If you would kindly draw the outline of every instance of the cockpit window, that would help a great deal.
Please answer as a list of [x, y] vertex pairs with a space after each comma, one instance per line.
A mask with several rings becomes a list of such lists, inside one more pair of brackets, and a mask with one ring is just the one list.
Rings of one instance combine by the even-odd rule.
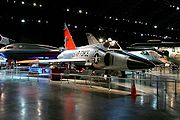
[[144, 55], [148, 55], [150, 54], [146, 51], [142, 51], [141, 54]]
[[121, 48], [117, 41], [113, 40], [112, 41], [108, 41], [104, 42], [103, 46], [106, 48], [111, 49], [121, 49]]

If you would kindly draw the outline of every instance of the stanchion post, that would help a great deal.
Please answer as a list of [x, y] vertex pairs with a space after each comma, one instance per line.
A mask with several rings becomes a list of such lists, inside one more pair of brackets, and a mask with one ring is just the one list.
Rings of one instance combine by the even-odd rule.
[[150, 88], [152, 85], [152, 75], [150, 73]]
[[37, 82], [39, 82], [39, 73], [37, 76]]
[[76, 85], [76, 75], [74, 75], [74, 82]]
[[109, 80], [109, 92], [111, 89], [111, 79], [110, 81], [111, 77], [107, 77]]
[[176, 97], [177, 93], [177, 88], [176, 84], [177, 82], [175, 78], [175, 84], [174, 89], [175, 87], [175, 93], [174, 93]]
[[165, 93], [167, 93], [167, 79], [163, 79], [165, 80]]
[[158, 91], [159, 89], [158, 88], [159, 84], [158, 86], [159, 82], [158, 84], [159, 79], [158, 75], [156, 78], [157, 78], [156, 82], [157, 80], [156, 90], [157, 88], [157, 98], [159, 96]]
[[159, 85], [158, 84], [159, 80], [158, 82], [159, 78], [157, 75], [156, 79], [157, 77], [157, 109], [159, 109], [159, 104], [158, 100], [159, 102], [158, 95], [159, 97], [158, 91], [158, 87]]
[[60, 80], [61, 82], [59, 83], [62, 83], [62, 73], [60, 73]]
[[91, 89], [92, 87], [91, 83], [92, 81], [92, 77], [91, 75], [90, 84]]

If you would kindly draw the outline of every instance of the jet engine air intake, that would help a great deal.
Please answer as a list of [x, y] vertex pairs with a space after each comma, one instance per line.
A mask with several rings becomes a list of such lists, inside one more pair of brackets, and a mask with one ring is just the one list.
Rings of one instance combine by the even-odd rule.
[[104, 62], [106, 66], [114, 65], [113, 64], [113, 58], [114, 58], [112, 54], [108, 53], [106, 53], [106, 55], [104, 57]]

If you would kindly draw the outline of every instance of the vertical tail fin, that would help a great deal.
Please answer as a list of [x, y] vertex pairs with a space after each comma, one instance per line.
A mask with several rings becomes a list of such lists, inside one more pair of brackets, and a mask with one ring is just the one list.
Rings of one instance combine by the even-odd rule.
[[76, 47], [72, 37], [70, 33], [66, 24], [65, 22], [64, 27], [64, 33], [65, 41], [64, 39], [65, 43], [65, 48], [69, 50], [73, 50], [77, 48]]
[[86, 33], [86, 34], [88, 41], [89, 45], [96, 44], [98, 44], [99, 43], [97, 39], [90, 33]]

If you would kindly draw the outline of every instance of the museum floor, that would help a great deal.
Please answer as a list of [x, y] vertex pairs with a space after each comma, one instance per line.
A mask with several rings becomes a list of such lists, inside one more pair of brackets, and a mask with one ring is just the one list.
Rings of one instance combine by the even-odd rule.
[[[113, 79], [110, 89], [104, 90], [103, 84], [99, 83], [96, 85], [92, 83], [90, 87], [89, 81], [85, 84], [74, 83], [74, 80], [64, 81], [54, 81], [56, 82], [49, 81], [49, 78], [43, 77], [32, 77], [24, 78], [21, 75], [21, 78], [17, 78], [17, 76], [12, 76], [12, 74], [8, 74], [1, 70], [0, 75], [0, 120], [180, 120], [180, 86], [177, 80], [176, 86], [177, 84], [176, 94], [174, 94], [174, 82], [159, 82], [157, 92], [157, 85], [155, 81], [151, 81], [151, 85], [149, 84], [150, 82], [143, 81], [136, 81], [137, 96], [131, 96], [129, 93], [130, 82], [123, 80], [124, 81]], [[166, 78], [166, 81], [170, 80], [172, 78]], [[121, 91], [128, 92], [122, 94], [121, 95]], [[113, 92], [113, 90], [118, 90], [119, 92]], [[159, 71], [155, 73], [159, 76]], [[174, 74], [169, 73], [169, 76]], [[156, 78], [150, 78], [153, 80]], [[160, 77], [159, 81], [162, 81]], [[101, 92], [106, 91], [108, 92]]]

